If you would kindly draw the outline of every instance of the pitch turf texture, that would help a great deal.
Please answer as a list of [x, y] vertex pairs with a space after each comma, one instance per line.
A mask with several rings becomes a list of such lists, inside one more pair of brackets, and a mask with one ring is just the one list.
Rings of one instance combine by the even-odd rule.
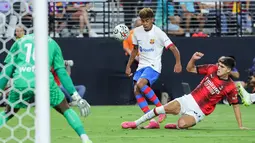
[[[218, 105], [214, 113], [207, 117], [200, 123], [191, 129], [187, 130], [168, 130], [163, 128], [166, 123], [171, 122], [175, 122], [179, 118], [176, 116], [169, 115], [165, 122], [161, 124], [161, 129], [148, 130], [136, 129], [121, 129], [120, 125], [122, 121], [134, 120], [143, 115], [138, 106], [92, 106], [92, 114], [87, 118], [82, 118], [82, 121], [88, 134], [94, 143], [189, 143], [231, 143], [255, 143], [255, 130], [239, 130], [235, 118], [232, 107], [225, 105]], [[51, 133], [52, 143], [79, 143], [81, 142], [78, 137], [68, 124], [65, 119], [55, 111], [51, 109]], [[255, 105], [248, 107], [241, 106], [243, 121], [244, 126], [252, 128], [255, 128]], [[18, 128], [14, 130], [14, 134], [18, 139], [22, 139], [26, 137], [27, 133], [25, 129]], [[12, 133], [5, 128], [1, 128], [0, 131], [0, 143], [2, 139], [7, 139]], [[32, 118], [27, 116], [23, 118], [22, 123], [26, 126], [32, 127], [34, 122]], [[18, 119], [16, 118], [7, 123], [10, 126], [14, 126], [18, 123]], [[8, 143], [16, 143], [16, 140], [9, 140]], [[33, 142], [28, 140], [24, 143], [31, 143]], [[31, 136], [35, 135], [32, 131]], [[25, 111], [23, 110], [19, 114]], [[77, 112], [79, 111], [75, 108]]]

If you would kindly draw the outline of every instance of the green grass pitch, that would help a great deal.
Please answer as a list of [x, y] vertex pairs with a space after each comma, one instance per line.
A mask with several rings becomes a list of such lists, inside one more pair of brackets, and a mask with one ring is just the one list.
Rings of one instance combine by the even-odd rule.
[[[121, 129], [120, 124], [124, 121], [134, 120], [140, 117], [142, 114], [138, 106], [92, 106], [92, 114], [87, 118], [81, 118], [87, 132], [94, 143], [162, 143], [166, 142], [171, 143], [195, 143], [199, 142], [204, 143], [255, 143], [255, 106], [245, 107], [241, 105], [242, 116], [243, 118], [243, 123], [245, 127], [253, 128], [253, 130], [239, 130], [235, 118], [232, 107], [225, 105], [217, 105], [216, 109], [212, 114], [208, 116], [201, 122], [191, 129], [187, 130], [168, 130], [163, 128], [166, 123], [171, 122], [177, 122], [178, 116], [169, 115], [165, 122], [161, 124], [161, 129], [147, 130], [138, 129], [132, 130], [127, 130]], [[81, 143], [80, 139], [67, 123], [65, 118], [52, 109], [51, 112], [51, 139], [52, 143]], [[20, 128], [14, 128], [13, 135], [19, 140], [24, 139], [28, 134], [27, 130]], [[0, 131], [0, 141], [8, 139], [11, 133], [8, 129], [2, 128]], [[33, 119], [28, 116], [24, 116], [21, 123], [25, 126], [32, 127], [34, 123]], [[18, 123], [18, 119], [14, 118], [8, 122], [8, 126], [14, 127]], [[12, 139], [6, 143], [16, 143], [18, 142]], [[32, 141], [26, 140], [25, 143], [32, 143]], [[19, 115], [23, 114], [25, 110], [22, 110]], [[34, 135], [33, 130], [30, 136]], [[78, 112], [77, 108], [74, 109]]]

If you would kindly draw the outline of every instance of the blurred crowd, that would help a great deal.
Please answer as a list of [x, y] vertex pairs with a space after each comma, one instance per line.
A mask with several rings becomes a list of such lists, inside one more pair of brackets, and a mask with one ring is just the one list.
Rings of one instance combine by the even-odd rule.
[[122, 0], [125, 14], [125, 23], [130, 26], [131, 21], [130, 20], [135, 17], [135, 13], [131, 14], [137, 7], [138, 11], [141, 7], [149, 7], [153, 8], [156, 13], [155, 16], [155, 24], [163, 29], [172, 35], [189, 37], [191, 36], [196, 37], [219, 36], [244, 35], [253, 35], [253, 18], [255, 7], [255, 3], [251, 1], [235, 2], [193, 2], [195, 1], [187, 2], [174, 2], [170, 0]]
[[[84, 35], [91, 37], [98, 37], [97, 33], [92, 30], [90, 24], [90, 11], [92, 7], [92, 2], [83, 2], [48, 2], [49, 24], [49, 33], [51, 37], [72, 37], [70, 36], [79, 37], [84, 37]], [[26, 33], [30, 33], [34, 30], [32, 29], [33, 25], [33, 9], [32, 0], [28, 0], [24, 1], [18, 1], [13, 3], [13, 8], [9, 1], [0, 1], [0, 23], [1, 21], [0, 30], [0, 37], [10, 37], [14, 36], [15, 32], [14, 33], [15, 28], [20, 27], [24, 28]]]
[[[221, 36], [250, 36], [254, 34], [253, 19], [255, 12], [255, 4], [253, 1], [223, 2], [174, 2], [171, 0], [104, 0], [93, 2], [86, 0], [82, 2], [55, 2], [53, 0], [48, 2], [49, 20], [49, 32], [52, 37], [94, 37], [105, 36], [105, 33], [110, 33], [114, 26], [120, 23], [124, 23], [131, 29], [140, 9], [144, 7], [151, 7], [155, 13], [155, 24], [171, 35], [177, 36], [196, 37]], [[0, 1], [0, 37], [9, 37], [14, 35], [16, 26], [21, 26], [25, 29], [25, 33], [29, 33], [32, 32], [33, 18], [32, 13], [33, 11], [32, 0], [25, 0], [25, 1], [13, 3], [13, 10], [9, 1]], [[101, 3], [101, 5], [94, 4], [96, 3]]]

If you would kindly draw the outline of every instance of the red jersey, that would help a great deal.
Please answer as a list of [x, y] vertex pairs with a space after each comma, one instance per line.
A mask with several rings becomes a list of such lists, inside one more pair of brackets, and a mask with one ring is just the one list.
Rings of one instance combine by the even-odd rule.
[[205, 65], [197, 66], [197, 70], [198, 74], [200, 74], [205, 75], [205, 76], [198, 86], [191, 92], [191, 94], [197, 103], [204, 114], [207, 115], [211, 114], [214, 110], [217, 103], [222, 100], [224, 96], [227, 96], [227, 98], [230, 104], [233, 104], [238, 103], [237, 94], [238, 93], [235, 84], [230, 77], [228, 80], [219, 79], [217, 75], [218, 66], [212, 64], [210, 65]]
[[54, 79], [58, 86], [62, 85], [61, 84], [61, 83], [58, 77], [56, 72], [55, 72], [53, 68], [52, 67], [51, 71], [54, 77]]

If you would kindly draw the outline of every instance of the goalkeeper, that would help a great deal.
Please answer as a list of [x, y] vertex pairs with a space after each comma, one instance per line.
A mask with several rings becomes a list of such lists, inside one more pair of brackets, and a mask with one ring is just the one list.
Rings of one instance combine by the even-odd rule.
[[[35, 49], [34, 44], [34, 34], [30, 34], [23, 37], [15, 42], [12, 46], [4, 62], [4, 67], [0, 75], [0, 91], [4, 89], [9, 79], [12, 78], [13, 80], [13, 86], [9, 94], [8, 99], [8, 104], [4, 112], [0, 112], [0, 128], [9, 120], [14, 116], [14, 113], [18, 112], [20, 108], [26, 108], [29, 102], [34, 99], [35, 93], [34, 91], [35, 87], [35, 68], [34, 53]], [[52, 73], [50, 72], [50, 68], [53, 67], [65, 89], [68, 91], [74, 101], [77, 101], [77, 104], [80, 110], [81, 116], [88, 116], [90, 108], [90, 106], [85, 100], [80, 97], [75, 89], [72, 81], [66, 71], [64, 62], [61, 50], [57, 43], [52, 39], [48, 37], [49, 59], [49, 68], [50, 101], [50, 105], [58, 112], [64, 116], [69, 124], [75, 131], [80, 137], [83, 143], [92, 143], [89, 139], [85, 131], [82, 123], [75, 111], [69, 107], [69, 106], [62, 91], [60, 89], [56, 84], [53, 77]]]

